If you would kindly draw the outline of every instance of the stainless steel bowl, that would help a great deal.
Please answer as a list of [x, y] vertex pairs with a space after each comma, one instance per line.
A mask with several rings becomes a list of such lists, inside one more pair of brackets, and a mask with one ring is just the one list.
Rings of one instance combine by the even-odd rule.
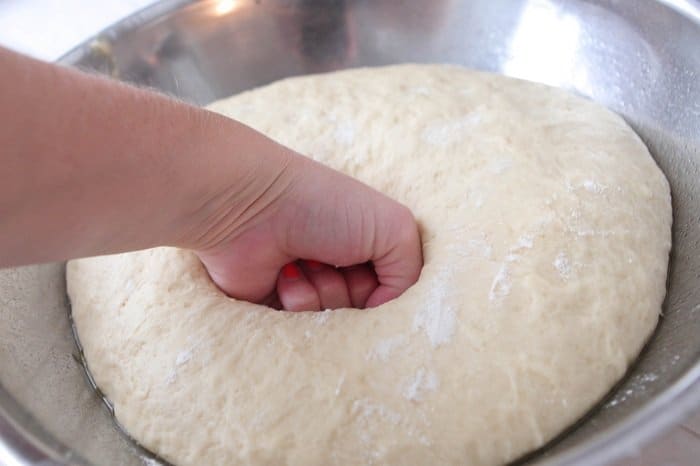
[[[64, 56], [62, 62], [156, 88], [198, 105], [287, 76], [347, 67], [409, 62], [450, 62], [563, 87], [597, 100], [624, 115], [644, 139], [671, 182], [675, 222], [669, 286], [662, 319], [656, 333], [627, 377], [589, 417], [542, 451], [523, 459], [523, 463], [569, 465], [605, 464], [630, 453], [700, 404], [700, 132], [700, 3], [693, 1], [435, 0], [431, 1], [361, 0], [224, 0], [195, 2], [175, 1], [160, 3], [125, 20]], [[101, 401], [86, 383], [71, 335], [62, 264], [55, 264], [0, 271], [0, 463], [5, 464], [143, 464], [147, 454], [121, 435]]]

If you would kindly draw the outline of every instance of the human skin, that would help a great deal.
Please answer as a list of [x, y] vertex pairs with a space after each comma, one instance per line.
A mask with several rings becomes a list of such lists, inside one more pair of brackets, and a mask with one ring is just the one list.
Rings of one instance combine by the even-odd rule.
[[0, 47], [0, 268], [163, 246], [174, 246], [194, 250], [217, 285], [232, 297], [292, 311], [347, 307], [375, 307], [400, 295], [418, 279], [422, 265], [420, 239], [415, 220], [408, 208], [363, 184], [280, 145], [243, 124], [159, 94], [75, 70], [37, 61]]

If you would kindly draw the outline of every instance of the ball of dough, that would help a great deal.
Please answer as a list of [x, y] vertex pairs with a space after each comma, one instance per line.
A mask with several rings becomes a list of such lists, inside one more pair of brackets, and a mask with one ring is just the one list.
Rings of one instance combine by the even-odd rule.
[[410, 207], [421, 225], [425, 264], [418, 282], [402, 296], [375, 309], [293, 313], [281, 312], [226, 297], [214, 286], [193, 253], [168, 247], [69, 262], [68, 285], [75, 323], [90, 370], [99, 388], [112, 401], [117, 419], [139, 443], [176, 465], [489, 465], [508, 462], [545, 443], [583, 415], [619, 380], [655, 327], [663, 298], [670, 245], [671, 211], [669, 185], [642, 142], [620, 117], [592, 102], [543, 85], [447, 66], [404, 65], [292, 78], [212, 104], [210, 108], [248, 124], [284, 144], [363, 181]]

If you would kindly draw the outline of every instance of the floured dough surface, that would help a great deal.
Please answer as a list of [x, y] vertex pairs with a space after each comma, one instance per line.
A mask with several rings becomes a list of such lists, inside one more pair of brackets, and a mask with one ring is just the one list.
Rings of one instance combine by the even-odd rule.
[[620, 117], [596, 104], [542, 85], [446, 66], [403, 65], [289, 79], [215, 103], [211, 109], [240, 120], [292, 148], [359, 179], [409, 206], [422, 226], [425, 265], [418, 283], [396, 300], [369, 311], [348, 310], [296, 313], [280, 312], [225, 297], [213, 284], [190, 252], [167, 248], [74, 261], [68, 264], [68, 287], [79, 337], [96, 383], [113, 403], [117, 419], [141, 444], [177, 465], [488, 465], [508, 462], [546, 442], [584, 414], [621, 377], [655, 327], [665, 291], [671, 220], [669, 185], [640, 140]]

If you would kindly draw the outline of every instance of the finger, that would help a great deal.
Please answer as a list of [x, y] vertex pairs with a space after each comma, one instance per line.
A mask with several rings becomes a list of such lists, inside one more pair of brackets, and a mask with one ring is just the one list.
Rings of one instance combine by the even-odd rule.
[[346, 283], [342, 273], [333, 267], [313, 260], [305, 260], [300, 262], [304, 273], [319, 295], [321, 309], [337, 309], [351, 306], [351, 302]]
[[267, 232], [254, 231], [246, 234], [232, 242], [226, 242], [216, 247], [196, 252], [214, 283], [230, 297], [255, 303], [263, 303], [270, 295], [274, 294], [280, 270], [282, 266], [294, 259], [279, 253], [278, 248], [270, 247], [259, 247], [260, 244], [270, 244]]
[[346, 282], [347, 289], [348, 289], [352, 306], [359, 309], [365, 308], [367, 300], [372, 293], [378, 286], [378, 282], [375, 274], [371, 267], [365, 264], [343, 268], [341, 270]]
[[277, 293], [284, 310], [291, 311], [316, 311], [320, 310], [320, 302], [319, 297], [315, 289], [304, 275], [302, 271], [296, 263], [289, 263], [283, 267], [279, 275], [277, 283]]
[[263, 300], [261, 302], [262, 305], [278, 310], [282, 310], [283, 308], [278, 296], [276, 290], [269, 295]]
[[422, 252], [418, 227], [410, 211], [405, 208], [400, 217], [397, 217], [393, 226], [394, 230], [392, 234], [387, 237], [392, 243], [385, 254], [372, 260], [379, 284], [367, 300], [366, 307], [370, 308], [380, 305], [397, 297], [417, 281], [422, 267]]

